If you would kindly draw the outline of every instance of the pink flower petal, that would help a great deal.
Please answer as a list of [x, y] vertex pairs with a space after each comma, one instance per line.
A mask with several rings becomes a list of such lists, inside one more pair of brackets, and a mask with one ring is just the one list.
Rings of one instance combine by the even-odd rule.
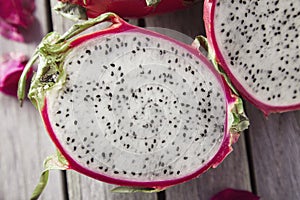
[[232, 189], [228, 188], [218, 193], [210, 199], [213, 200], [259, 200], [260, 198], [252, 193], [247, 191]]

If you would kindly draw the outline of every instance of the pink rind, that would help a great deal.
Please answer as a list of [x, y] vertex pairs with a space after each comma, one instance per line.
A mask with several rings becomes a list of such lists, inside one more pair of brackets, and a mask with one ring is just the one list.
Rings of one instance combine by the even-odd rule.
[[118, 18], [114, 20], [116, 20], [116, 25], [111, 27], [111, 28], [83, 36], [82, 36], [71, 42], [71, 47], [76, 46], [89, 39], [103, 35], [111, 33], [116, 33], [125, 31], [134, 32], [138, 32], [148, 34], [152, 36], [159, 37], [170, 41], [184, 48], [195, 56], [199, 57], [212, 72], [217, 78], [225, 93], [227, 102], [226, 103], [227, 107], [226, 112], [225, 127], [225, 131], [222, 143], [218, 151], [213, 158], [202, 167], [197, 170], [193, 173], [183, 177], [169, 180], [155, 181], [144, 181], [122, 180], [111, 177], [104, 174], [97, 173], [87, 168], [82, 166], [75, 161], [67, 152], [60, 143], [53, 130], [48, 114], [48, 110], [47, 97], [45, 98], [43, 107], [40, 112], [49, 135], [56, 146], [69, 163], [69, 168], [93, 178], [102, 181], [113, 184], [125, 186], [131, 186], [147, 188], [153, 188], [161, 190], [173, 185], [188, 181], [199, 176], [210, 168], [214, 168], [223, 161], [228, 154], [232, 151], [231, 145], [233, 140], [232, 141], [232, 136], [229, 131], [230, 127], [228, 127], [228, 116], [233, 106], [237, 99], [231, 92], [225, 81], [222, 76], [218, 74], [210, 62], [194, 48], [170, 38], [159, 34], [130, 25]]
[[146, 1], [144, 0], [94, 0], [90, 1], [76, 0], [59, 0], [65, 2], [69, 2], [81, 6], [86, 9], [87, 16], [90, 18], [95, 18], [100, 15], [107, 12], [113, 12], [123, 17], [128, 18], [139, 18], [151, 15], [160, 14], [169, 12], [173, 12], [177, 10], [183, 9], [196, 3], [198, 1], [186, 0], [164, 0], [160, 2], [154, 6], [147, 6]]
[[205, 0], [204, 3], [204, 7], [203, 16], [206, 32], [207, 37], [209, 45], [212, 49], [211, 49], [214, 53], [216, 57], [217, 62], [219, 63], [227, 75], [232, 82], [236, 89], [240, 92], [243, 97], [253, 104], [263, 112], [265, 116], [267, 116], [271, 113], [278, 113], [296, 110], [300, 109], [300, 103], [287, 106], [277, 106], [269, 105], [263, 102], [258, 100], [247, 91], [243, 86], [237, 79], [231, 71], [226, 62], [218, 45], [216, 41], [216, 37], [214, 29], [214, 21], [216, 2], [218, 0]]

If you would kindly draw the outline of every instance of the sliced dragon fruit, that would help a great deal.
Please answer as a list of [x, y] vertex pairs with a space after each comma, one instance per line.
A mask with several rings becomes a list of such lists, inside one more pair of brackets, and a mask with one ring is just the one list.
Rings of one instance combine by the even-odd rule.
[[212, 52], [218, 62], [223, 68], [235, 86], [243, 96], [258, 107], [267, 115], [271, 112], [281, 112], [288, 111], [300, 108], [300, 64], [299, 53], [300, 39], [299, 35], [300, 25], [300, 1], [287, 0], [285, 1], [253, 1], [255, 0], [241, 1], [206, 0], [204, 7], [204, 18], [208, 40], [210, 44]]
[[[29, 97], [40, 112], [49, 135], [67, 162], [67, 167], [99, 180], [119, 185], [146, 188], [163, 189], [169, 186], [183, 182], [196, 177], [211, 167], [216, 167], [232, 150], [231, 144], [236, 141], [239, 132], [249, 124], [243, 112], [241, 100], [232, 93], [221, 75], [217, 73], [213, 66], [197, 49], [162, 35], [130, 25], [111, 12], [76, 25], [63, 35], [51, 33], [43, 40], [31, 62], [38, 59], [39, 65], [37, 73], [31, 85]], [[86, 29], [103, 21], [111, 21], [112, 25], [107, 29], [80, 36], [74, 39], [72, 37]], [[24, 82], [20, 79], [19, 99], [24, 99]], [[23, 77], [31, 66], [27, 65]]]

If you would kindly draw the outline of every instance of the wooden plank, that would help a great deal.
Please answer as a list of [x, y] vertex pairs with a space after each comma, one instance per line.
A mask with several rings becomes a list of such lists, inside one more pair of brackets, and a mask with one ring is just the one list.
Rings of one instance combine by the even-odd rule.
[[[30, 196], [39, 180], [39, 176], [42, 171], [43, 160], [49, 155], [53, 154], [55, 151], [43, 126], [39, 115], [30, 102], [25, 102], [23, 108], [20, 108], [17, 99], [0, 94], [0, 124], [1, 128], [0, 139], [0, 172], [1, 176], [0, 185], [0, 199], [29, 199]], [[61, 174], [57, 171], [51, 173], [48, 186], [43, 194], [41, 199], [63, 199], [63, 195], [61, 178]]]
[[113, 188], [117, 186], [98, 181], [77, 173], [78, 172], [68, 172], [67, 175], [69, 195], [69, 199], [75, 200], [88, 199], [114, 200], [152, 200], [156, 199], [156, 194], [148, 194], [136, 193], [130, 194], [114, 193], [110, 191]]
[[248, 114], [251, 121], [251, 126], [249, 131], [253, 160], [254, 169], [257, 191], [258, 195], [265, 199], [279, 200], [284, 199], [300, 199], [300, 145], [300, 111], [296, 111], [282, 114], [271, 114], [267, 119], [263, 116], [262, 112], [258, 111], [254, 106], [249, 105]]
[[[92, 179], [86, 176], [80, 174], [76, 172], [67, 172], [68, 194], [70, 199], [74, 200], [89, 199], [114, 200], [112, 199], [125, 200], [156, 200], [156, 194], [142, 194], [138, 193], [134, 194], [123, 194], [113, 193], [109, 191], [115, 186]], [[53, 13], [52, 17], [54, 30], [62, 33], [68, 29], [74, 22], [63, 18], [55, 13]], [[137, 24], [137, 20], [130, 20], [129, 23], [133, 24]], [[98, 26], [90, 30], [98, 30], [102, 28], [102, 26]], [[52, 7], [55, 4], [56, 0], [51, 0]]]
[[[166, 199], [174, 200], [178, 199], [201, 199], [206, 200], [219, 191], [229, 187], [251, 191], [251, 186], [246, 147], [245, 144], [245, 138], [242, 134], [238, 143], [234, 145], [234, 152], [222, 163], [220, 165], [217, 169], [212, 169], [198, 178], [189, 182], [176, 186], [166, 190]], [[146, 23], [146, 27], [152, 26], [157, 27], [161, 27], [175, 30], [186, 35], [186, 37], [179, 35], [175, 36], [176, 39], [180, 39], [188, 44], [192, 41], [194, 37], [201, 34], [204, 35], [205, 33], [202, 18], [202, 3], [188, 9], [164, 15], [148, 17], [145, 19]], [[171, 33], [171, 36], [174, 37], [172, 31], [164, 30], [163, 33], [167, 34]]]
[[177, 31], [186, 35], [192, 38], [192, 40], [196, 36], [200, 34], [204, 35], [205, 32], [204, 27], [202, 20], [202, 5], [203, 4], [199, 3], [198, 4], [186, 9], [178, 11], [171, 13], [147, 17], [145, 18], [146, 26], [147, 27], [157, 27], [166, 28]]
[[[0, 125], [1, 129], [0, 136], [0, 172], [1, 176], [0, 183], [0, 200], [10, 199], [28, 199], [33, 191], [38, 181], [43, 168], [43, 161], [46, 156], [53, 154], [55, 151], [44, 128], [38, 112], [29, 101], [25, 102], [23, 108], [20, 108], [16, 98], [0, 94]], [[44, 34], [48, 33], [48, 16], [45, 1], [36, 3], [37, 8], [35, 12], [36, 20], [26, 33], [26, 41], [29, 43], [17, 43], [0, 37], [1, 48], [0, 53], [12, 52], [22, 52], [30, 57], [36, 46], [40, 41]], [[59, 172], [51, 172], [51, 176], [49, 180], [49, 184], [42, 196], [41, 199], [63, 199], [61, 175]]]
[[202, 175], [198, 178], [188, 182], [171, 188], [166, 190], [166, 199], [169, 200], [192, 199], [207, 200], [215, 194], [220, 191], [227, 188], [231, 188], [240, 189], [244, 190], [251, 191], [251, 188], [249, 172], [245, 147], [244, 137], [242, 136], [239, 140], [234, 146], [234, 151], [215, 169], [211, 169]]

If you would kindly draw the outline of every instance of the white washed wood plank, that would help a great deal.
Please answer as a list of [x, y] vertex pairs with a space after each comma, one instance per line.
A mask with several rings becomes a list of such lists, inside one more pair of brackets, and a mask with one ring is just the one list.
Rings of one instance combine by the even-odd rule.
[[76, 172], [69, 172], [68, 171], [67, 176], [69, 191], [69, 198], [73, 200], [90, 199], [113, 200], [155, 200], [156, 198], [156, 194], [150, 194], [136, 193], [130, 194], [114, 193], [110, 191], [112, 189], [117, 186], [95, 180], [86, 176], [80, 174]]
[[171, 13], [158, 15], [147, 17], [145, 18], [146, 26], [149, 27], [158, 27], [171, 29], [185, 34], [190, 37], [193, 38], [200, 34], [204, 35], [205, 31], [204, 32], [204, 27], [202, 19], [202, 3], [199, 3], [195, 5], [186, 9], [177, 11]]
[[[38, 112], [29, 101], [25, 101], [23, 108], [20, 108], [16, 98], [0, 94], [0, 125], [1, 129], [0, 134], [0, 172], [1, 176], [0, 183], [0, 200], [28, 199], [33, 191], [38, 181], [43, 168], [43, 161], [46, 156], [53, 154], [55, 150], [44, 128]], [[28, 43], [20, 43], [0, 38], [0, 53], [15, 52], [21, 52], [30, 57], [36, 46], [48, 30], [48, 16], [45, 1], [36, 2], [37, 9], [35, 10], [36, 21], [24, 35]], [[42, 195], [40, 199], [63, 199], [61, 175], [59, 172], [51, 172], [49, 184]]]
[[[37, 111], [30, 102], [26, 101], [21, 109], [16, 99], [11, 97], [0, 94], [0, 125], [1, 129], [0, 136], [0, 172], [1, 176], [0, 183], [0, 200], [23, 199], [29, 199], [30, 196], [38, 182], [40, 174], [42, 171], [43, 160], [49, 155], [54, 153], [55, 151], [43, 126]], [[61, 175], [58, 171], [50, 173], [49, 183], [41, 197], [41, 199], [63, 199]]]
[[252, 152], [257, 192], [259, 196], [266, 200], [270, 199], [274, 200], [289, 199], [300, 199], [300, 145], [300, 111], [296, 111], [282, 114], [272, 114], [266, 119], [263, 114], [251, 105], [248, 105], [248, 115], [252, 122], [249, 132]]
[[191, 181], [178, 185], [166, 190], [166, 199], [169, 200], [193, 199], [202, 200], [206, 200], [210, 199], [213, 195], [222, 190], [228, 188], [232, 188], [244, 190], [251, 191], [250, 178], [246, 152], [245, 147], [244, 138], [242, 135], [237, 144], [233, 145], [234, 151], [215, 169], [211, 169], [197, 178]]

